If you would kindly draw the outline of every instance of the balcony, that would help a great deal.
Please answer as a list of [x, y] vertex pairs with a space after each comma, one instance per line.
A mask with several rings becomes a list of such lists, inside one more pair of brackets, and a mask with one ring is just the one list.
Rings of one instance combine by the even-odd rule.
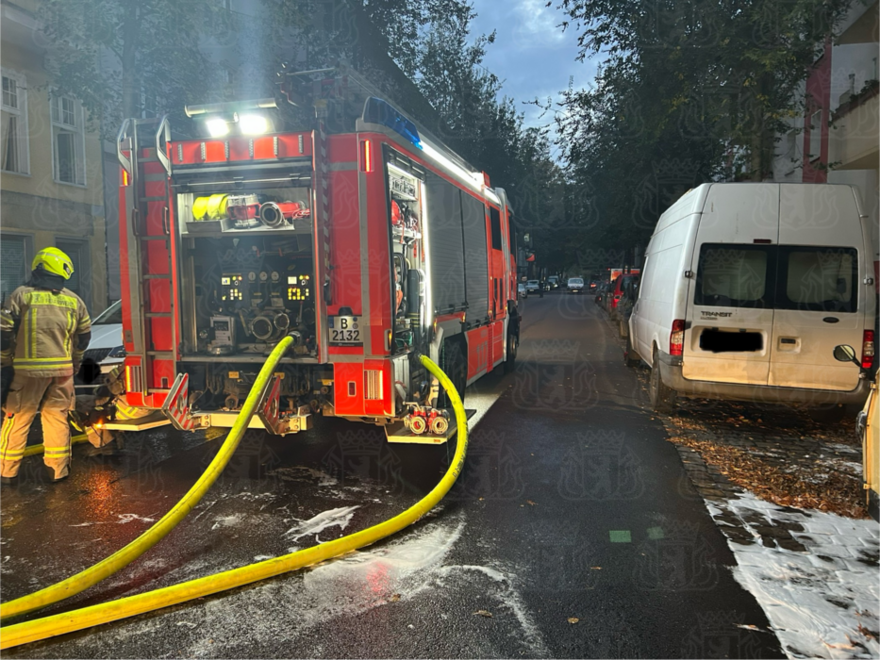
[[878, 169], [878, 144], [880, 144], [880, 95], [875, 87], [854, 97], [842, 105], [833, 115], [833, 124], [829, 136], [829, 161], [836, 170]]

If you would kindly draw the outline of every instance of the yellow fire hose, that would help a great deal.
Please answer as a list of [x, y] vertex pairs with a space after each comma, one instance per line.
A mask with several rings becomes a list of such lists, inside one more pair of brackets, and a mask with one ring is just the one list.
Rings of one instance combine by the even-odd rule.
[[[42, 443], [37, 445], [33, 445], [26, 448], [24, 454], [25, 457], [33, 455], [44, 453], [44, 447]], [[79, 434], [71, 437], [71, 445], [86, 442], [88, 438], [86, 434]]]
[[[218, 477], [231, 458], [239, 443], [273, 374], [275, 367], [293, 341], [293, 337], [286, 337], [273, 350], [260, 372], [227, 438], [206, 470], [181, 500], [155, 524], [140, 536], [121, 549], [100, 562], [69, 578], [31, 594], [0, 605], [0, 620], [28, 613], [68, 598], [81, 592], [122, 569], [151, 548], [169, 533], [198, 503]], [[8, 636], [4, 633], [2, 637], [4, 642]]]
[[4, 627], [0, 636], [0, 649], [5, 649], [145, 613], [242, 586], [322, 562], [369, 545], [401, 530], [418, 520], [434, 507], [451, 488], [463, 468], [467, 447], [467, 417], [460, 397], [450, 380], [433, 361], [422, 355], [421, 362], [440, 382], [447, 392], [455, 412], [458, 431], [456, 450], [448, 471], [432, 491], [416, 504], [394, 517], [367, 529], [323, 544], [271, 559], [160, 589], [56, 615]]

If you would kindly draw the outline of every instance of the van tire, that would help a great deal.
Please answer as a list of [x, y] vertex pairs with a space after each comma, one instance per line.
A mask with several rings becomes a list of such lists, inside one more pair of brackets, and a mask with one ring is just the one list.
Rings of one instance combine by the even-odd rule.
[[629, 368], [635, 368], [639, 366], [641, 362], [641, 358], [633, 348], [630, 338], [627, 337], [624, 359], [625, 366]]
[[651, 369], [649, 392], [652, 409], [656, 412], [661, 413], [669, 413], [674, 410], [676, 401], [676, 392], [664, 384], [660, 375], [659, 360], [656, 350], [654, 356], [653, 365]]

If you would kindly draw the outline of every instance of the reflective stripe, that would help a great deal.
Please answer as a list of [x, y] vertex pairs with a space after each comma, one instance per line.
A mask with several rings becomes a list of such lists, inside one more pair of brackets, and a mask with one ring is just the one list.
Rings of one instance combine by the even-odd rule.
[[0, 451], [0, 455], [4, 458], [15, 459], [23, 456], [25, 452], [25, 449], [17, 450], [3, 449], [5, 450]]
[[69, 448], [54, 449], [50, 448], [44, 448], [44, 455], [47, 457], [62, 457], [70, 455], [71, 451]]

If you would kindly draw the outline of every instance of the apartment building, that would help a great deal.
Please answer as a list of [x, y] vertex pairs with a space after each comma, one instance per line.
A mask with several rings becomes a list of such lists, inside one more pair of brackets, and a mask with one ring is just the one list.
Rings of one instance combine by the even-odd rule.
[[2, 71], [2, 104], [0, 108], [0, 236], [0, 287], [3, 298], [27, 279], [34, 253], [46, 247], [56, 246], [69, 254], [76, 267], [68, 286], [83, 298], [94, 315], [107, 306], [106, 243], [101, 147], [97, 126], [90, 125], [79, 99], [53, 93], [52, 82], [43, 67], [46, 45], [36, 18], [37, 2], [31, 0], [1, 1], [0, 6], [0, 60]]

